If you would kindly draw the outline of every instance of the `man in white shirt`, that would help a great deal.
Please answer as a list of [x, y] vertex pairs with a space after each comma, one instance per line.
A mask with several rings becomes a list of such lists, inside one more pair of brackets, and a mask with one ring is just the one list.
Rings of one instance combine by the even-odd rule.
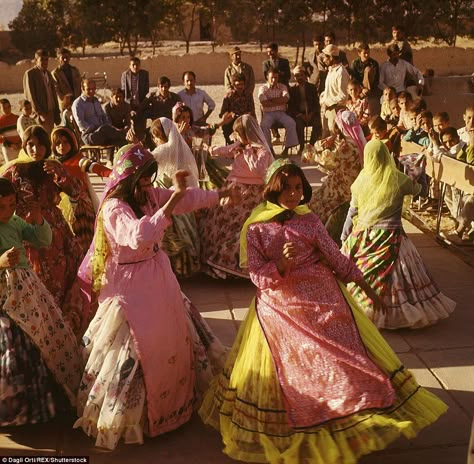
[[[215, 102], [205, 91], [196, 87], [196, 74], [192, 71], [186, 71], [183, 76], [184, 89], [177, 93], [178, 95], [184, 103], [187, 106], [192, 109], [193, 117], [193, 124], [200, 126], [205, 125], [209, 116], [215, 108]], [[207, 111], [204, 114], [204, 103], [207, 107]]]
[[261, 122], [261, 127], [269, 146], [272, 147], [271, 138], [271, 129], [274, 124], [280, 124], [286, 129], [285, 146], [281, 154], [283, 156], [287, 156], [289, 148], [298, 145], [298, 139], [296, 131], [296, 122], [286, 113], [289, 94], [287, 87], [283, 84], [278, 83], [279, 75], [277, 70], [270, 69], [267, 74], [267, 83], [261, 86], [258, 93], [258, 97], [261, 104], [262, 117]]
[[414, 79], [416, 82], [418, 91], [422, 90], [424, 83], [423, 74], [418, 69], [408, 62], [400, 58], [400, 50], [397, 44], [392, 44], [387, 49], [388, 60], [380, 66], [380, 77], [379, 86], [382, 91], [387, 87], [394, 87], [397, 93], [407, 90], [406, 85], [407, 78]]
[[323, 138], [329, 136], [332, 132], [334, 127], [336, 115], [339, 110], [345, 108], [345, 104], [347, 99], [347, 87], [350, 80], [350, 76], [340, 60], [340, 52], [338, 47], [333, 44], [329, 44], [323, 50], [324, 58], [324, 62], [328, 68], [328, 73], [325, 82], [324, 91], [320, 94], [321, 117], [323, 133]]

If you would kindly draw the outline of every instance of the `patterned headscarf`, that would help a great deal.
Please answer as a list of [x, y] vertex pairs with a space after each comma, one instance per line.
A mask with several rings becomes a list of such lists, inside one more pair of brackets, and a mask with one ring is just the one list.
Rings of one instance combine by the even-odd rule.
[[354, 112], [346, 110], [340, 110], [336, 116], [336, 123], [339, 128], [345, 137], [350, 137], [357, 145], [359, 149], [359, 153], [362, 161], [363, 158], [364, 148], [367, 143], [362, 129], [356, 116]]

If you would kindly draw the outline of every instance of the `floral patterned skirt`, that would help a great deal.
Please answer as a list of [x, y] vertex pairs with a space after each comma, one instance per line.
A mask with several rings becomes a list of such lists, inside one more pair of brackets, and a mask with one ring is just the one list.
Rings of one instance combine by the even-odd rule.
[[[130, 329], [120, 302], [113, 298], [109, 298], [102, 303], [84, 336], [84, 352], [87, 362], [78, 394], [78, 412], [79, 418], [74, 425], [75, 428], [81, 427], [88, 436], [96, 437], [95, 446], [114, 449], [122, 437], [126, 444], [143, 443], [143, 434], [148, 432], [146, 394], [144, 378], [136, 348]], [[198, 311], [183, 294], [188, 320], [188, 326], [193, 342], [195, 381], [195, 407], [199, 406], [202, 398], [213, 376], [221, 370], [225, 362], [226, 350], [214, 336]]]
[[359, 231], [355, 231], [348, 237], [343, 246], [342, 250], [357, 266], [363, 273], [366, 281], [384, 301], [385, 307], [382, 311], [373, 309], [372, 302], [362, 289], [353, 283], [348, 284], [348, 288], [358, 303], [375, 325], [380, 328], [395, 329], [404, 327], [417, 328], [431, 325], [442, 319], [447, 318], [454, 310], [456, 303], [441, 293], [429, 274], [417, 250], [407, 237], [402, 229], [365, 229]]
[[[383, 410], [366, 410], [325, 422], [319, 425], [301, 430], [290, 427], [288, 405], [282, 392], [272, 355], [256, 314], [255, 305], [251, 306], [230, 353], [223, 372], [214, 379], [199, 411], [202, 420], [215, 428], [221, 433], [225, 453], [233, 459], [249, 462], [280, 464], [328, 464], [355, 463], [361, 456], [384, 448], [402, 434], [411, 439], [423, 428], [434, 422], [448, 408], [443, 402], [419, 385], [409, 371], [405, 368], [379, 332], [358, 307], [345, 288], [340, 288], [352, 309], [355, 324], [369, 356], [389, 378], [397, 396], [393, 405]], [[320, 418], [314, 416], [315, 424]]]
[[263, 185], [236, 184], [235, 182], [227, 181], [223, 188], [227, 189], [235, 185], [239, 186], [242, 196], [241, 201], [236, 207], [225, 200], [216, 206], [207, 210], [200, 222], [201, 250], [202, 261], [207, 264], [206, 272], [213, 277], [225, 279], [230, 276], [248, 278], [248, 271], [239, 267], [240, 241], [240, 234], [243, 224], [250, 215], [253, 209], [262, 201]]
[[0, 426], [31, 424], [48, 421], [55, 416], [57, 404], [64, 404], [65, 396], [58, 387], [62, 386], [73, 405], [82, 367], [80, 361], [78, 348], [71, 330], [64, 321], [52, 297], [36, 275], [28, 269], [8, 269], [0, 272]]

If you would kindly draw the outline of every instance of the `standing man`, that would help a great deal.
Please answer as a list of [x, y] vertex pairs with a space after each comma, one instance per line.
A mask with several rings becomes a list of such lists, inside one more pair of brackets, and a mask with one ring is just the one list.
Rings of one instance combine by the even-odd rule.
[[328, 69], [328, 73], [326, 78], [324, 91], [320, 94], [320, 101], [322, 121], [323, 138], [329, 136], [332, 132], [334, 127], [336, 115], [338, 110], [345, 108], [345, 103], [347, 99], [347, 88], [350, 77], [345, 67], [340, 60], [340, 52], [338, 47], [332, 44], [328, 44], [323, 50], [324, 62]]
[[55, 124], [60, 124], [60, 114], [54, 80], [52, 74], [48, 71], [49, 55], [48, 51], [44, 49], [38, 49], [35, 53], [35, 66], [26, 71], [23, 78], [23, 86], [25, 98], [31, 102], [34, 111], [38, 116], [39, 124], [50, 134]]
[[270, 69], [278, 72], [279, 76], [279, 83], [284, 85], [288, 88], [291, 76], [291, 72], [289, 62], [288, 60], [279, 56], [278, 48], [278, 44], [274, 42], [268, 44], [266, 49], [269, 59], [264, 61], [262, 64], [263, 69], [263, 73], [266, 81], [268, 81], [268, 74]]
[[99, 100], [95, 97], [96, 87], [96, 83], [92, 80], [85, 79], [82, 84], [82, 94], [73, 102], [72, 109], [75, 121], [80, 129], [82, 141], [87, 145], [100, 145], [105, 146], [110, 145], [121, 146], [125, 144], [125, 130], [119, 130], [112, 126], [108, 117], [100, 104]]
[[139, 110], [140, 106], [149, 92], [149, 75], [148, 71], [140, 69], [141, 64], [139, 57], [131, 57], [129, 65], [129, 69], [123, 72], [121, 78], [121, 87], [124, 92], [125, 97], [125, 101], [131, 105], [132, 110]]
[[262, 115], [261, 124], [261, 128], [270, 147], [272, 146], [270, 130], [274, 124], [281, 124], [286, 130], [285, 146], [281, 154], [283, 156], [288, 156], [288, 149], [298, 145], [298, 139], [296, 131], [296, 123], [286, 112], [289, 99], [289, 94], [286, 86], [278, 82], [279, 78], [279, 72], [275, 70], [269, 69], [267, 73], [267, 83], [261, 86], [258, 93], [258, 97], [261, 104]]
[[229, 50], [230, 60], [231, 58], [231, 64], [226, 68], [224, 78], [224, 85], [227, 92], [231, 91], [233, 88], [233, 75], [244, 75], [245, 85], [245, 92], [250, 95], [253, 96], [255, 85], [255, 78], [252, 66], [242, 61], [241, 57], [242, 53], [239, 47], [235, 46]]
[[289, 92], [289, 102], [288, 113], [295, 121], [297, 134], [300, 147], [298, 154], [302, 154], [305, 144], [305, 134], [304, 136], [305, 127], [311, 127], [311, 134], [309, 142], [313, 146], [321, 133], [320, 109], [318, 99], [317, 89], [315, 85], [308, 82], [305, 70], [302, 66], [296, 66], [293, 71], [294, 77], [296, 81], [296, 85], [290, 87]]
[[81, 93], [81, 76], [77, 67], [70, 65], [71, 55], [70, 50], [63, 48], [58, 51], [57, 57], [59, 64], [51, 73], [56, 84], [56, 90], [60, 108], [62, 109], [62, 102], [66, 94], [73, 94], [73, 100], [77, 98]]
[[[215, 108], [215, 102], [205, 91], [196, 87], [196, 74], [192, 71], [187, 71], [183, 73], [184, 89], [177, 93], [183, 103], [192, 110], [194, 123], [199, 126], [207, 125], [207, 119]], [[204, 103], [207, 107], [206, 113], [204, 113]]]
[[0, 106], [1, 110], [0, 117], [0, 145], [5, 163], [17, 158], [22, 142], [17, 130], [17, 124], [18, 116], [11, 111], [11, 105], [8, 99], [0, 99]]
[[409, 43], [405, 37], [405, 32], [404, 28], [400, 25], [393, 25], [392, 28], [392, 40], [389, 45], [395, 44], [399, 47], [400, 51], [400, 58], [408, 62], [413, 65], [413, 54], [412, 49]]

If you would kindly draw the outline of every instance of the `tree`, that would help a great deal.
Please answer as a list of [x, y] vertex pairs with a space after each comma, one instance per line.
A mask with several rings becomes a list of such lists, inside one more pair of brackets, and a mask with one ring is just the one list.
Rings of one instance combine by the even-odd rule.
[[176, 28], [185, 41], [186, 47], [186, 53], [189, 53], [190, 46], [190, 42], [195, 25], [199, 8], [201, 4], [199, 0], [193, 0], [189, 1], [185, 0], [165, 0], [168, 12], [166, 16], [166, 23], [170, 26]]

